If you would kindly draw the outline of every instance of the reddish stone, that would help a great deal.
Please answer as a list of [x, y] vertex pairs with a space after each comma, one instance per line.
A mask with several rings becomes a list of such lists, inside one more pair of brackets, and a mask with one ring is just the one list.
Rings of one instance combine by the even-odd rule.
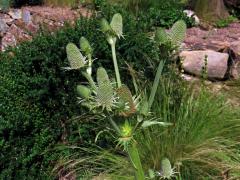
[[27, 24], [26, 29], [26, 30], [32, 34], [36, 34], [38, 32], [39, 28], [39, 26], [34, 24], [31, 22]]
[[12, 34], [8, 32], [9, 33], [5, 33], [7, 34], [2, 38], [1, 45], [0, 49], [3, 51], [8, 47], [10, 46], [14, 47], [12, 46], [16, 46], [17, 42], [15, 36]]

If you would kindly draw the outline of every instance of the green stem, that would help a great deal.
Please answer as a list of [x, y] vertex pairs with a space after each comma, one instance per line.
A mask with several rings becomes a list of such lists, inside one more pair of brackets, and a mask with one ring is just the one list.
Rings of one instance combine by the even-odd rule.
[[91, 77], [92, 73], [92, 59], [91, 54], [86, 55], [88, 56], [88, 70], [87, 72]]
[[115, 73], [116, 74], [117, 86], [120, 87], [122, 86], [120, 78], [120, 75], [118, 65], [116, 56], [116, 52], [115, 43], [111, 43], [112, 56], [114, 65]]
[[133, 166], [135, 169], [135, 176], [136, 180], [145, 180], [144, 172], [143, 169], [139, 154], [137, 147], [137, 146], [136, 142], [133, 142], [130, 146], [129, 144], [128, 151], [127, 149], [128, 154]]
[[94, 90], [96, 91], [97, 89], [97, 87], [95, 83], [92, 78], [92, 76], [91, 76], [87, 73], [86, 72], [82, 72], [82, 74], [88, 81], [90, 85], [93, 89]]
[[148, 104], [149, 104], [149, 108], [148, 106], [149, 110], [150, 110], [153, 103], [154, 99], [159, 83], [159, 82], [162, 72], [165, 61], [161, 61], [159, 64], [156, 75], [155, 76], [154, 82], [153, 85], [149, 99]]

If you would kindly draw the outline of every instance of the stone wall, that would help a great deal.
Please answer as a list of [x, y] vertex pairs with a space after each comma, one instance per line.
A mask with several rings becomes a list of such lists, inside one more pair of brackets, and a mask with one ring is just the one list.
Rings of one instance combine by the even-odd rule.
[[73, 10], [69, 8], [52, 7], [38, 6], [31, 7], [23, 7], [20, 9], [10, 9], [9, 12], [0, 12], [0, 51], [4, 51], [7, 47], [11, 46], [15, 46], [19, 43], [27, 40], [31, 40], [34, 35], [38, 32], [41, 26], [48, 29], [48, 30], [53, 31], [63, 26], [65, 22], [69, 22], [70, 24], [74, 24], [75, 20], [81, 16], [79, 15], [87, 16], [91, 13], [86, 9], [80, 8]]

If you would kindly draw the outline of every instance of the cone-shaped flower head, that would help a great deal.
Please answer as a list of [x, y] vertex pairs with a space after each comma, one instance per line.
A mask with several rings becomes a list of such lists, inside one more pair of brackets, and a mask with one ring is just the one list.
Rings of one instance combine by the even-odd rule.
[[87, 55], [92, 54], [92, 48], [89, 42], [85, 37], [81, 37], [80, 40], [80, 47], [83, 52]]
[[118, 37], [119, 38], [123, 36], [123, 22], [121, 14], [117, 13], [116, 15], [115, 13], [110, 24], [111, 27], [114, 32]]
[[69, 43], [66, 48], [67, 56], [68, 60], [70, 64], [70, 68], [73, 69], [80, 69], [80, 68], [84, 67], [85, 63], [86, 63], [85, 58], [80, 51], [76, 45], [72, 43]]

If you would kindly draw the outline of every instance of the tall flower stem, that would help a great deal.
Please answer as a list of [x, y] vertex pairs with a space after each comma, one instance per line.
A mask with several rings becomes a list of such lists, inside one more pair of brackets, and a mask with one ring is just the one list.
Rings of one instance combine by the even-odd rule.
[[135, 178], [138, 180], [144, 180], [145, 178], [143, 169], [142, 164], [141, 162], [139, 153], [137, 148], [137, 144], [138, 143], [134, 142], [130, 145], [129, 146], [127, 150], [128, 154], [133, 166], [135, 169]]
[[114, 66], [116, 77], [117, 83], [117, 87], [121, 87], [123, 85], [121, 83], [119, 70], [116, 56], [116, 52], [115, 43], [111, 43], [110, 46], [111, 44], [112, 55]]

